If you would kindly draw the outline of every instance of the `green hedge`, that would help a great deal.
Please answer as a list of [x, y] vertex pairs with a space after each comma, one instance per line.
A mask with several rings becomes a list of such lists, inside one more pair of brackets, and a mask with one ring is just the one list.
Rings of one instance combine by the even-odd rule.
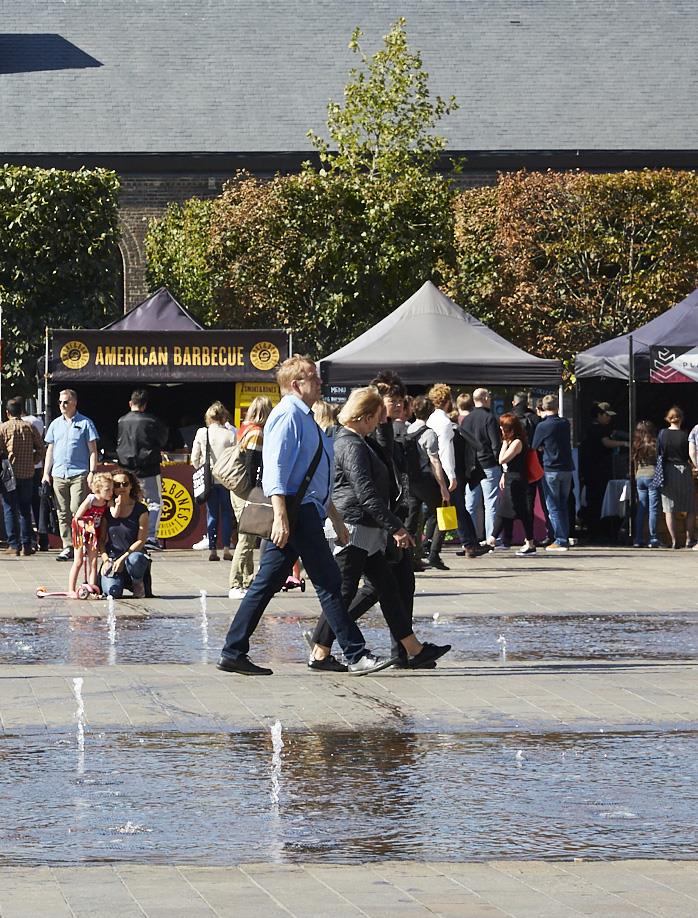
[[103, 323], [113, 316], [119, 263], [118, 242], [118, 180], [115, 173], [103, 169], [71, 171], [5, 165], [0, 168], [0, 296], [3, 306], [3, 393], [35, 391], [36, 362], [43, 352], [44, 327], [87, 327]]
[[569, 374], [576, 353], [646, 323], [691, 292], [698, 283], [698, 176], [692, 172], [663, 169], [608, 174], [519, 172], [500, 176], [497, 186], [461, 192], [455, 200], [455, 246], [458, 262], [447, 287], [451, 295], [506, 338], [540, 356], [562, 358]]

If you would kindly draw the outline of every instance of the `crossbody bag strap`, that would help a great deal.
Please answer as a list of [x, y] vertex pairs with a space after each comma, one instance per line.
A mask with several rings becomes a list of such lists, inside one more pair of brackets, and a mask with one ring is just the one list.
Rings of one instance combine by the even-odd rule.
[[318, 425], [315, 424], [318, 434], [318, 445], [312, 461], [296, 493], [293, 497], [296, 511], [299, 508], [309, 485], [316, 471], [323, 453], [322, 433]]

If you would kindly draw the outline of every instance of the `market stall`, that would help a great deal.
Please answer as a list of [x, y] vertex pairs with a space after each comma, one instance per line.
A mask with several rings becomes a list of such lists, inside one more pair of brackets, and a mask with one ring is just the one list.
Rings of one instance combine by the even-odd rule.
[[437, 381], [476, 386], [535, 386], [556, 390], [561, 382], [561, 361], [538, 358], [513, 345], [460, 307], [428, 280], [419, 290], [393, 312], [359, 337], [319, 362], [324, 385], [363, 385], [380, 370], [391, 368], [410, 386], [427, 386]]
[[[594, 402], [602, 401], [609, 402], [617, 413], [613, 426], [630, 437], [638, 420], [651, 420], [659, 430], [665, 426], [664, 418], [671, 405], [679, 405], [684, 411], [684, 426], [690, 430], [698, 421], [698, 403], [694, 386], [698, 381], [698, 288], [684, 299], [654, 319], [633, 331], [606, 341], [577, 355], [575, 362], [577, 385], [577, 407], [580, 435], [588, 427], [591, 408]], [[609, 483], [607, 493], [622, 486], [625, 497], [621, 510], [605, 514], [633, 517], [634, 495], [631, 487], [632, 473], [630, 451], [625, 449], [614, 464], [615, 480]], [[660, 537], [666, 536], [663, 518], [660, 514]]]
[[56, 329], [47, 331], [44, 383], [44, 398], [47, 420], [56, 412], [57, 392], [65, 386], [77, 390], [80, 411], [94, 420], [100, 435], [99, 445], [105, 461], [116, 459], [117, 419], [129, 410], [128, 401], [133, 388], [148, 387], [150, 410], [167, 424], [170, 432], [163, 469], [163, 511], [160, 535], [169, 547], [190, 547], [203, 533], [205, 515], [192, 500], [189, 455], [194, 432], [204, 424], [204, 412], [213, 401], [219, 400], [227, 407], [236, 424], [240, 424], [240, 413], [256, 395], [268, 395], [275, 404], [279, 397], [274, 375], [276, 367], [289, 354], [289, 334], [279, 329], [232, 330], [226, 329], [205, 330], [175, 299], [166, 288], [161, 288], [132, 310], [102, 329]]

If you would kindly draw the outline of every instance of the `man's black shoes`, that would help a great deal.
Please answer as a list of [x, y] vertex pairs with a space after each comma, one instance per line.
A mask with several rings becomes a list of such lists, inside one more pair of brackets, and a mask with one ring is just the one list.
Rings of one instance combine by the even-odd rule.
[[266, 676], [274, 674], [271, 669], [258, 666], [251, 661], [247, 656], [240, 656], [234, 660], [222, 657], [217, 665], [217, 669], [226, 672], [244, 675]]

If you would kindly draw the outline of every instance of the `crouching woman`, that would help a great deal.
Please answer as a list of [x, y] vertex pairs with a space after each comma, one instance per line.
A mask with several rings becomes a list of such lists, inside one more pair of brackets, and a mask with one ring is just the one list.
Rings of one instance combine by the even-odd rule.
[[142, 502], [142, 495], [138, 479], [129, 471], [119, 468], [112, 474], [114, 502], [105, 515], [106, 525], [104, 544], [101, 549], [101, 585], [103, 593], [120, 599], [125, 588], [130, 589], [136, 599], [145, 596], [144, 578], [150, 561], [143, 550], [148, 533], [149, 512], [146, 504]]

